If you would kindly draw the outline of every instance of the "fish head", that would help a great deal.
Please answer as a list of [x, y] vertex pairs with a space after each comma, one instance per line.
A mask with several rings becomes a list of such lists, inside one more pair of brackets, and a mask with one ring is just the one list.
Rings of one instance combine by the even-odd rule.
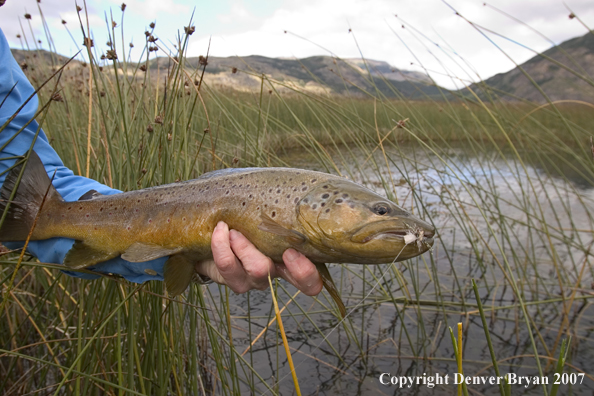
[[435, 230], [432, 225], [416, 217], [389, 200], [360, 185], [347, 180], [338, 179], [323, 182], [313, 188], [298, 204], [298, 218], [310, 242], [323, 253], [346, 262], [368, 264], [405, 260], [423, 253], [432, 247]]

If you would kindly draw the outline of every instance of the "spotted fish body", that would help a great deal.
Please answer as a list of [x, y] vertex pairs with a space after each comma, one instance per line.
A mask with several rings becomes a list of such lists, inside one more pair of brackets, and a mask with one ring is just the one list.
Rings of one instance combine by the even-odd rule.
[[[65, 257], [64, 265], [75, 269], [88, 267], [118, 256], [135, 263], [166, 256], [170, 257], [165, 266], [164, 276], [169, 293], [175, 295], [184, 291], [193, 275], [195, 262], [212, 259], [210, 245], [213, 230], [219, 221], [223, 221], [246, 236], [260, 251], [276, 262], [282, 262], [282, 252], [291, 247], [301, 252], [317, 265], [326, 287], [341, 306], [340, 299], [324, 263], [333, 262], [374, 264], [406, 259], [422, 253], [430, 247], [434, 230], [432, 226], [412, 216], [400, 207], [360, 185], [339, 177], [324, 173], [287, 168], [251, 168], [222, 170], [208, 173], [197, 179], [108, 196], [103, 195], [75, 202], [65, 202], [52, 186], [37, 155], [32, 153], [0, 234], [1, 241], [25, 240], [37, 218], [31, 237], [32, 241], [57, 237], [73, 238], [77, 241]], [[16, 167], [8, 176], [1, 192], [3, 206], [8, 201], [21, 169]], [[411, 234], [423, 236], [418, 244], [404, 242]]]

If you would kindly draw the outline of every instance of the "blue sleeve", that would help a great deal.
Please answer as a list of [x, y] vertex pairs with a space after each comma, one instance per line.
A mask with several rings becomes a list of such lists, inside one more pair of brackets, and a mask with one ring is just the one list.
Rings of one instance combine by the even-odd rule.
[[[76, 201], [92, 188], [102, 194], [115, 194], [120, 192], [87, 178], [76, 175], [64, 165], [58, 155], [50, 145], [44, 133], [41, 129], [33, 148], [41, 159], [49, 176], [53, 176], [53, 185], [66, 201]], [[4, 33], [0, 30], [0, 127], [7, 122], [35, 91], [12, 55]], [[6, 158], [22, 155], [28, 151], [39, 128], [39, 124], [34, 120], [16, 135], [21, 128], [34, 118], [38, 107], [38, 99], [36, 94], [21, 110], [11, 123], [0, 132], [0, 147], [4, 146], [12, 137], [13, 139], [0, 153], [0, 184], [4, 183], [7, 169], [14, 164], [15, 160]], [[133, 282], [140, 283], [150, 280], [163, 280], [163, 268], [166, 258], [140, 263], [133, 263], [117, 258], [89, 268], [100, 272], [118, 274]], [[74, 243], [73, 239], [53, 238], [47, 240], [30, 242], [27, 250], [42, 262], [55, 263], [63, 263], [64, 256]], [[93, 275], [64, 271], [70, 275], [91, 279], [98, 277]], [[4, 243], [9, 248], [23, 247], [23, 243]], [[148, 275], [145, 270], [154, 273], [158, 275]]]

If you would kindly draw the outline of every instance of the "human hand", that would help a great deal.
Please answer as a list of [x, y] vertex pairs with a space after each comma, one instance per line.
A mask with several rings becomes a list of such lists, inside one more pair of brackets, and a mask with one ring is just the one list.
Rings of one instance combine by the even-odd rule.
[[287, 249], [283, 255], [284, 264], [276, 264], [268, 257], [263, 254], [242, 234], [238, 231], [229, 229], [226, 223], [219, 222], [213, 231], [211, 247], [214, 259], [197, 263], [195, 269], [197, 273], [207, 276], [217, 283], [228, 285], [235, 293], [244, 293], [252, 289], [264, 290], [269, 286], [268, 275], [272, 278], [280, 277], [291, 283], [305, 294], [311, 296], [319, 294], [322, 288], [322, 281], [317, 269], [313, 263], [302, 254], [292, 249]]

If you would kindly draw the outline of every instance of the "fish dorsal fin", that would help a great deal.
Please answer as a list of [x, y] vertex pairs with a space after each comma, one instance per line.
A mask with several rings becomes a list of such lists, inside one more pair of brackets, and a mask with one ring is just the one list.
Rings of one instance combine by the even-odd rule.
[[90, 190], [80, 197], [78, 201], [89, 200], [102, 196], [102, 194], [93, 189], [91, 190]]
[[114, 252], [102, 251], [87, 245], [81, 241], [76, 241], [71, 249], [66, 254], [63, 264], [72, 269], [79, 269], [88, 267], [108, 260], [117, 257], [120, 253]]
[[307, 241], [307, 237], [301, 233], [294, 230], [287, 229], [269, 217], [266, 213], [262, 212], [261, 215], [262, 222], [259, 224], [258, 228], [263, 231], [271, 233], [285, 237], [292, 245], [298, 245], [302, 244]]
[[195, 271], [194, 266], [194, 262], [187, 257], [181, 254], [177, 254], [170, 257], [165, 264], [164, 269], [164, 279], [167, 291], [170, 296], [177, 296], [185, 291], [193, 277]]
[[342, 318], [344, 319], [346, 315], [346, 309], [327, 267], [325, 263], [315, 264], [321, 277], [324, 286], [337, 305], [341, 314]]
[[128, 247], [121, 257], [125, 260], [132, 262], [143, 262], [148, 261], [162, 257], [169, 256], [180, 252], [182, 249], [181, 247], [171, 248], [167, 248], [160, 245], [143, 243], [141, 242], [136, 242], [129, 247]]

